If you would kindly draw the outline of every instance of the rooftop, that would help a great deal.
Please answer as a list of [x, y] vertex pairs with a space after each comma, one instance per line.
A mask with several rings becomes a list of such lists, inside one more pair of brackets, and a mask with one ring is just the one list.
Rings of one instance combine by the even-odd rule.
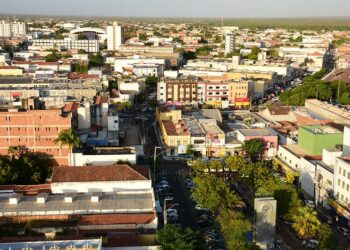
[[243, 135], [248, 136], [277, 136], [277, 134], [273, 129], [267, 128], [263, 128], [259, 129], [241, 129], [237, 131], [240, 131]]
[[337, 129], [330, 126], [324, 125], [311, 125], [309, 126], [303, 126], [302, 128], [313, 134], [318, 135], [323, 134], [342, 134], [342, 132]]
[[204, 136], [205, 134], [202, 127], [201, 127], [196, 119], [192, 117], [187, 117], [183, 119], [189, 129], [191, 136]]
[[200, 124], [203, 128], [206, 133], [211, 134], [222, 134], [224, 133], [219, 127], [217, 124], [216, 120], [212, 119], [200, 119], [199, 122]]
[[94, 182], [117, 181], [140, 180], [148, 180], [148, 175], [144, 175], [145, 171], [139, 172], [139, 168], [135, 168], [125, 164], [125, 165], [99, 166], [70, 167], [55, 167], [53, 171], [52, 183], [65, 182]]
[[90, 250], [97, 250], [101, 249], [102, 242], [101, 239], [88, 239], [84, 240], [67, 240], [61, 241], [57, 240], [53, 241], [45, 241], [27, 242], [5, 243], [0, 243], [0, 249], [7, 250], [21, 250], [25, 249], [32, 250], [37, 250], [50, 249], [53, 247], [57, 247], [54, 249], [74, 249], [78, 250], [80, 249], [85, 250], [86, 245], [87, 246], [91, 246]]
[[190, 134], [189, 130], [184, 121], [183, 120], [173, 121], [166, 120], [162, 120], [162, 123], [165, 129], [168, 136], [177, 136], [175, 135], [182, 136], [189, 136]]
[[9, 197], [3, 196], [0, 197], [0, 217], [8, 216], [29, 215], [27, 216], [40, 215], [47, 215], [58, 214], [62, 215], [73, 214], [79, 214], [83, 215], [92, 214], [117, 214], [140, 213], [149, 213], [153, 211], [153, 194], [150, 190], [146, 192], [119, 192], [111, 194], [100, 194], [98, 202], [91, 202], [91, 194], [72, 194], [72, 202], [66, 202], [65, 199], [66, 195], [49, 195], [44, 203], [38, 203], [36, 196], [21, 196], [17, 204], [9, 204]]

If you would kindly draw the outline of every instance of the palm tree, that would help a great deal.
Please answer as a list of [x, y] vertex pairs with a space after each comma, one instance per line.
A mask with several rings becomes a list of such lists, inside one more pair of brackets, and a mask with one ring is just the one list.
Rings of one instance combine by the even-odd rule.
[[302, 207], [297, 208], [295, 212], [291, 215], [293, 222], [292, 227], [300, 237], [308, 240], [312, 239], [316, 235], [321, 224], [317, 216], [317, 212], [313, 209], [306, 206], [302, 206]]
[[75, 135], [74, 131], [72, 129], [68, 129], [68, 130], [61, 131], [57, 139], [54, 140], [54, 143], [60, 143], [60, 147], [62, 147], [62, 145], [68, 145], [70, 153], [72, 153], [72, 149], [75, 147], [81, 147], [82, 145], [82, 143], [79, 137]]

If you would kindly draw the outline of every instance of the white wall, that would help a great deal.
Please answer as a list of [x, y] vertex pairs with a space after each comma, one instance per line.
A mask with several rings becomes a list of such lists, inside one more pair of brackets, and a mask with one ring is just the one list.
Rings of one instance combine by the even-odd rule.
[[301, 157], [299, 165], [300, 173], [300, 179], [299, 177], [300, 185], [301, 189], [305, 192], [310, 196], [313, 197], [315, 193], [315, 187], [314, 189], [315, 182], [316, 168], [316, 164]]
[[143, 192], [147, 191], [151, 192], [152, 186], [151, 180], [136, 180], [134, 181], [109, 181], [97, 182], [99, 181], [91, 182], [61, 182], [57, 183], [57, 182], [51, 184], [51, 189], [53, 194], [72, 193], [83, 193], [102, 192], [106, 193], [113, 192], [140, 190], [143, 190]]
[[127, 161], [131, 163], [132, 164], [136, 164], [136, 154], [121, 154], [105, 155], [101, 154], [97, 155], [84, 155], [81, 153], [73, 153], [72, 156], [72, 161], [71, 165], [79, 166], [83, 166], [87, 164], [98, 165], [112, 165], [119, 161]]

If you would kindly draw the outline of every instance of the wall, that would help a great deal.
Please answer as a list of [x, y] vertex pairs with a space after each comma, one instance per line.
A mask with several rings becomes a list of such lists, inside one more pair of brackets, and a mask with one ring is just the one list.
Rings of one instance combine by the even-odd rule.
[[84, 155], [81, 153], [73, 153], [72, 156], [72, 161], [70, 165], [79, 166], [83, 166], [87, 164], [98, 165], [112, 165], [119, 161], [127, 161], [131, 163], [132, 164], [136, 164], [136, 154], [121, 154], [105, 155], [101, 154], [97, 155]]
[[336, 158], [336, 165], [334, 171], [334, 192], [335, 196], [339, 202], [345, 205], [350, 204], [350, 162], [344, 160], [340, 158]]
[[311, 154], [316, 155], [322, 155], [323, 149], [326, 148], [335, 148], [337, 144], [338, 145], [341, 145], [343, 141], [343, 134], [340, 132], [336, 134], [314, 134], [302, 127], [300, 127], [299, 130], [299, 138], [298, 145], [307, 151]]
[[56, 182], [51, 184], [51, 189], [53, 194], [76, 193], [82, 193], [101, 192], [105, 193], [122, 191], [143, 190], [143, 192], [148, 191], [152, 189], [152, 185], [151, 180], [137, 180], [133, 181], [106, 181], [100, 182], [96, 181], [94, 182], [62, 182], [58, 183]]

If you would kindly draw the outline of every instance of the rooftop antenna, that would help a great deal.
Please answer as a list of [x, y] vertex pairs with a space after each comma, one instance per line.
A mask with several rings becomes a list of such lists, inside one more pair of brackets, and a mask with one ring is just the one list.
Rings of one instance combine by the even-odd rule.
[[224, 27], [224, 18], [222, 17], [221, 19], [222, 27]]

